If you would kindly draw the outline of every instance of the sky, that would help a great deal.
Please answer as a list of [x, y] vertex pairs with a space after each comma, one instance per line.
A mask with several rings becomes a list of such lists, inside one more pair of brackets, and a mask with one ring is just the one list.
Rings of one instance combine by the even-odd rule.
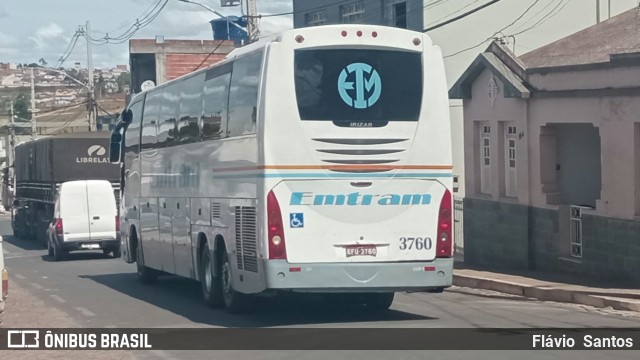
[[[78, 26], [90, 21], [92, 37], [117, 36], [137, 20], [156, 0], [0, 0], [0, 62], [10, 62], [31, 63], [43, 58], [51, 65], [63, 54]], [[480, 52], [488, 46], [487, 40], [499, 32], [506, 36], [521, 32], [515, 39], [515, 52], [519, 55], [588, 27], [596, 22], [596, 0], [503, 0], [472, 15], [428, 33], [436, 44], [441, 47], [445, 56], [475, 45], [483, 44], [470, 50], [444, 59], [449, 86], [453, 83]], [[169, 0], [168, 4], [154, 21], [136, 33], [134, 38], [152, 38], [156, 35], [164, 35], [166, 39], [212, 39], [212, 33], [209, 21], [218, 17], [197, 5], [182, 3], [177, 0]], [[426, 9], [425, 26], [438, 23], [469, 10], [490, 0], [424, 0]], [[112, 45], [93, 46], [93, 59], [95, 67], [105, 67], [128, 63], [128, 44]], [[292, 16], [262, 18], [260, 25], [261, 34], [275, 33], [293, 27]], [[257, 0], [259, 14], [271, 14], [292, 11], [292, 0]], [[84, 39], [80, 39], [65, 64], [69, 66], [79, 60], [86, 67], [86, 44]], [[638, 0], [611, 0], [611, 16], [638, 7]], [[220, 0], [195, 0], [207, 5], [226, 15], [240, 15], [240, 7], [220, 7]], [[608, 15], [607, 0], [601, 0], [601, 18], [606, 19]], [[538, 24], [550, 11], [553, 15]], [[513, 49], [513, 39], [509, 44]]]

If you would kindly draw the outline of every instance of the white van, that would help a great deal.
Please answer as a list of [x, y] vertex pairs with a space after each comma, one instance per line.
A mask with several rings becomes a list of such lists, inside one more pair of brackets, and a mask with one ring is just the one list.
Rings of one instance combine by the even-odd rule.
[[102, 250], [105, 255], [112, 253], [114, 257], [120, 257], [119, 230], [119, 219], [117, 215], [116, 201], [111, 183], [105, 180], [80, 180], [61, 183], [55, 203], [54, 216], [47, 231], [47, 244], [49, 256], [53, 257], [54, 261], [59, 261], [68, 251], [81, 250]]

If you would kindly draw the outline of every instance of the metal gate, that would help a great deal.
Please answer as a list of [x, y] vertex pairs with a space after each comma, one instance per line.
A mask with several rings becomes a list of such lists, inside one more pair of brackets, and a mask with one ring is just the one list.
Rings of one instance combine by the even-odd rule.
[[454, 195], [454, 258], [459, 261], [464, 261], [464, 243], [463, 220], [463, 198], [455, 197]]

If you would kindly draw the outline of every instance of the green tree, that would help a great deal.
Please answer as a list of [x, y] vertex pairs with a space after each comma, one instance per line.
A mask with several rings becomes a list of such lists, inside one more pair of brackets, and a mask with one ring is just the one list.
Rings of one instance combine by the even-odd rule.
[[30, 99], [24, 94], [21, 94], [16, 97], [14, 104], [14, 113], [17, 117], [22, 119], [31, 120], [31, 113], [29, 110], [29, 103]]
[[121, 74], [120, 74], [116, 80], [118, 87], [118, 92], [121, 93], [125, 90], [124, 89], [125, 85], [129, 85], [131, 81], [131, 76], [129, 72], [125, 72]]

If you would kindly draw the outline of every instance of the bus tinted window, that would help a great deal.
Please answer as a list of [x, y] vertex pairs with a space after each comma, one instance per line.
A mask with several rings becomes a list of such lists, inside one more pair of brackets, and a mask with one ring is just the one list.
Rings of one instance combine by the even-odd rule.
[[176, 124], [178, 115], [179, 107], [180, 93], [182, 82], [177, 82], [163, 88], [162, 104], [159, 116], [159, 123], [157, 137], [157, 147], [169, 147], [174, 145], [176, 137]]
[[178, 124], [178, 137], [177, 142], [181, 144], [195, 142], [199, 140], [199, 120], [202, 114], [203, 107], [202, 100], [202, 93], [205, 73], [200, 74], [186, 79], [183, 83], [180, 100], [180, 114]]
[[210, 78], [208, 76], [205, 85], [203, 122], [202, 129], [202, 139], [216, 139], [224, 137], [224, 133], [226, 124], [229, 93], [229, 86], [231, 75], [230, 71], [222, 74], [214, 75]]
[[302, 120], [393, 121], [417, 121], [419, 115], [422, 95], [422, 76], [421, 53], [379, 50], [360, 50], [328, 49], [326, 50], [296, 50], [295, 55], [295, 87], [299, 113]]
[[140, 138], [140, 128], [142, 117], [143, 106], [144, 102], [142, 100], [133, 104], [128, 108], [133, 112], [132, 122], [127, 126], [127, 130], [125, 133], [125, 151], [137, 153], [139, 150], [138, 146]]
[[162, 89], [157, 89], [159, 90], [152, 91], [147, 94], [144, 107], [144, 112], [142, 128], [141, 143], [141, 150], [152, 148], [156, 142], [157, 121], [161, 104], [162, 94]]
[[262, 51], [234, 61], [230, 90], [229, 101], [228, 132], [229, 136], [237, 136], [247, 134], [255, 133], [257, 108], [257, 101], [260, 73], [262, 58]]

